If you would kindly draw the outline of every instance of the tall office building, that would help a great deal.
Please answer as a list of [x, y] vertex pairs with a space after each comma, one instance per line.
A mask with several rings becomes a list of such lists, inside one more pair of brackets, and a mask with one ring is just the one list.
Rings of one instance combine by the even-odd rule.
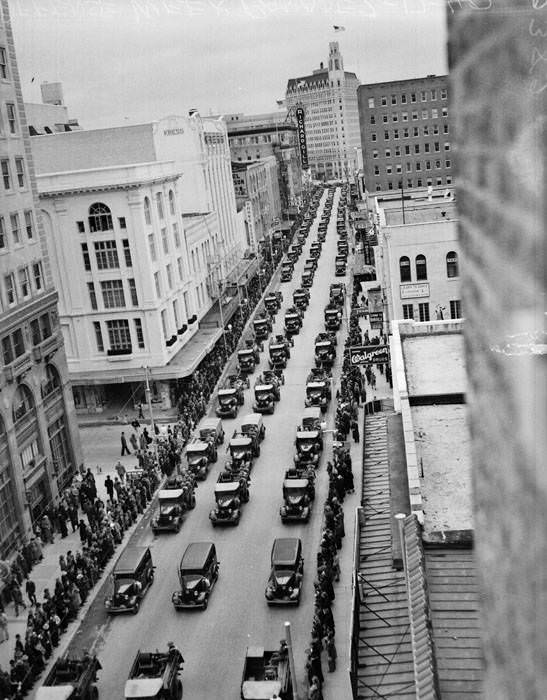
[[358, 102], [365, 180], [365, 186], [369, 193], [404, 188], [426, 187], [430, 185], [451, 185], [453, 176], [448, 109], [448, 76], [430, 76], [421, 78], [362, 85], [358, 88]]
[[516, 0], [500, 0], [486, 13], [470, 7], [448, 13], [451, 104], [455, 127], [457, 194], [462, 261], [462, 282], [469, 388], [468, 395], [472, 449], [476, 534], [486, 674], [482, 697], [502, 699], [547, 697], [547, 537], [547, 471], [544, 464], [547, 451], [547, 376], [545, 318], [546, 279], [545, 260], [545, 232], [547, 225], [545, 186], [545, 164], [547, 160], [545, 129], [547, 73], [541, 55], [545, 53], [545, 9], [540, 4]]
[[330, 42], [329, 49], [328, 67], [321, 62], [319, 69], [313, 71], [311, 75], [289, 79], [286, 90], [286, 107], [289, 112], [301, 106], [305, 114], [305, 126], [309, 166], [314, 177], [328, 180], [333, 179], [342, 180], [353, 178], [359, 164], [360, 137], [357, 98], [358, 79], [355, 74], [344, 70], [343, 58], [340, 52], [338, 42]]
[[39, 208], [32, 157], [7, 0], [0, 2], [0, 164], [2, 179], [0, 191], [0, 339], [2, 358], [0, 369], [0, 559], [7, 559], [45, 509], [71, 479], [82, 459], [57, 308], [57, 293], [53, 288]]

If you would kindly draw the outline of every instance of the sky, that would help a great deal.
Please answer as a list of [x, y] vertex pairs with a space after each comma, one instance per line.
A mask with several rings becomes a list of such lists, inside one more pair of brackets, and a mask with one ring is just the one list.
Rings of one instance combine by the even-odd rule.
[[[10, 0], [13, 30], [25, 102], [41, 102], [40, 83], [61, 81], [69, 114], [87, 129], [147, 122], [172, 114], [185, 115], [190, 108], [197, 108], [202, 115], [239, 112], [247, 114], [276, 111], [276, 100], [283, 99], [288, 78], [307, 75], [328, 59], [329, 41], [339, 41], [345, 69], [356, 73], [362, 84], [446, 73], [446, 7], [443, 0]], [[334, 32], [333, 25], [344, 26], [346, 31]]]

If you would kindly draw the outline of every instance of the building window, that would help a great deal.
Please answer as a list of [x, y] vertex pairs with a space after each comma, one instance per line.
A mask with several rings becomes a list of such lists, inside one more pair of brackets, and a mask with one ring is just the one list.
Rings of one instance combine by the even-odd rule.
[[418, 144], [414, 144], [414, 152], [415, 154], [419, 154], [420, 152], [420, 144], [416, 143]]
[[412, 114], [412, 120], [418, 120], [418, 113], [417, 111], [413, 111]]
[[122, 280], [107, 280], [100, 283], [101, 287], [103, 302], [105, 308], [124, 308], [126, 307]]
[[158, 216], [162, 221], [164, 218], [163, 194], [161, 192], [157, 192], [156, 195], [156, 204]]
[[445, 142], [444, 145], [444, 150], [446, 151], [450, 151], [450, 144], [449, 142]]
[[446, 88], [442, 88], [440, 92], [441, 99], [447, 99], [447, 90]]
[[100, 322], [93, 322], [95, 336], [97, 347], [98, 352], [104, 352], [104, 345], [102, 333], [101, 326]]
[[373, 142], [377, 141], [377, 137], [376, 133], [372, 133], [371, 136], [371, 141]]
[[[418, 179], [417, 182], [417, 187], [422, 187], [422, 179]], [[418, 170], [418, 166], [416, 169]]]
[[403, 122], [407, 122], [408, 120], [408, 112], [404, 111], [406, 112], [402, 112], [402, 120]]
[[8, 79], [7, 60], [7, 56], [6, 51], [4, 47], [0, 47], [0, 79]]
[[33, 264], [33, 271], [34, 283], [36, 291], [40, 291], [43, 286], [43, 274], [42, 265], [41, 261]]
[[169, 204], [170, 214], [174, 216], [175, 214], [175, 201], [174, 194], [172, 190], [169, 190], [168, 196]]
[[124, 230], [128, 227], [126, 225], [126, 221], [125, 217], [119, 217], [118, 220], [118, 222], [120, 229]]
[[126, 319], [118, 319], [116, 320], [111, 320], [106, 322], [108, 333], [110, 348], [112, 350], [131, 350], [131, 339], [129, 325], [129, 321]]
[[420, 94], [421, 94], [421, 101], [423, 102], [427, 101], [427, 93], [424, 89]]
[[400, 275], [400, 280], [402, 283], [411, 281], [411, 272], [410, 259], [406, 256], [402, 256], [399, 261]]
[[418, 304], [419, 310], [419, 321], [422, 322], [429, 322], [430, 318], [429, 311], [429, 303], [420, 303]]
[[431, 117], [435, 119], [438, 118], [438, 109], [434, 108], [431, 111]]
[[386, 96], [382, 96], [381, 99], [381, 104], [382, 106], [386, 106], [387, 104], [387, 98]]
[[440, 125], [436, 124], [434, 125], [433, 126], [433, 135], [438, 135], [439, 133], [439, 126]]
[[408, 155], [410, 154], [410, 145], [405, 145], [405, 154]]
[[27, 298], [30, 294], [30, 287], [29, 280], [28, 267], [24, 267], [18, 271], [19, 279], [19, 288], [21, 292], [23, 299]]
[[393, 134], [393, 138], [398, 140], [399, 138], [399, 131], [398, 129], [394, 129]]
[[400, 156], [401, 154], [401, 148], [400, 146], [396, 146], [394, 152], [395, 156]]
[[387, 123], [388, 121], [388, 115], [386, 114], [385, 113], [382, 117], [382, 119], [383, 123]]
[[455, 278], [459, 276], [459, 271], [458, 256], [456, 252], [450, 251], [446, 256], [446, 260], [447, 278]]
[[84, 264], [84, 267], [86, 271], [91, 271], [91, 266], [87, 243], [82, 243], [81, 246]]
[[445, 163], [445, 167], [448, 169], [452, 168], [451, 167], [451, 162], [450, 160], [446, 160]]
[[429, 126], [427, 125], [426, 124], [423, 128], [423, 135], [425, 136], [429, 136]]
[[128, 283], [130, 292], [131, 302], [133, 306], [138, 306], [138, 299], [136, 287], [135, 279], [131, 278], [129, 280], [128, 278]]
[[434, 148], [435, 152], [440, 152], [440, 143], [438, 142], [434, 142]]
[[402, 171], [402, 165], [400, 164], [396, 164], [396, 173], [401, 173]]
[[423, 120], [429, 119], [428, 118], [428, 111], [426, 108], [424, 111], [423, 109], [421, 113], [422, 119]]
[[36, 346], [40, 344], [42, 340], [39, 321], [38, 319], [33, 319], [30, 323], [31, 334], [31, 338], [33, 346]]
[[132, 260], [130, 248], [129, 241], [128, 239], [123, 239], [122, 242], [123, 249], [125, 262], [126, 267], [132, 267]]
[[375, 101], [374, 97], [369, 97], [368, 100], [368, 107], [370, 108], [374, 108], [375, 106]]
[[179, 257], [177, 260], [178, 274], [181, 281], [183, 280], [183, 264], [182, 257]]
[[76, 223], [77, 225], [78, 233], [83, 234], [81, 233], [85, 233], [85, 225], [83, 221], [77, 221]]
[[429, 143], [425, 143], [424, 146], [424, 151], [425, 153], [429, 153], [430, 151], [430, 145]]
[[436, 100], [437, 98], [437, 90], [435, 89], [431, 89], [431, 100]]
[[403, 318], [406, 319], [414, 319], [414, 308], [413, 304], [404, 304], [402, 305], [403, 313]]
[[397, 113], [393, 113], [392, 116], [392, 122], [398, 122], [398, 115]]
[[161, 282], [159, 272], [155, 272], [154, 275], [154, 282], [155, 286], [156, 294], [158, 298], [161, 298]]
[[21, 158], [15, 158], [16, 171], [16, 175], [19, 188], [24, 188], [25, 186], [24, 160]]
[[379, 156], [378, 150], [373, 150], [373, 159], [377, 159]]
[[175, 243], [175, 248], [180, 248], [181, 244], [180, 236], [179, 231], [178, 224], [173, 222], [172, 227], [173, 235]]
[[376, 122], [375, 115], [370, 115], [370, 124], [375, 124]]
[[427, 160], [425, 164], [426, 170], [431, 170], [431, 161]]
[[137, 318], [134, 321], [135, 328], [138, 347], [140, 349], [145, 349], [144, 337], [141, 319]]
[[150, 257], [152, 261], [156, 261], [157, 257], [155, 242], [155, 237], [153, 233], [148, 235], [148, 241], [149, 247]]
[[2, 338], [2, 348], [4, 365], [8, 365], [18, 357], [24, 354], [25, 350], [24, 337], [21, 329], [17, 329], [13, 333]]
[[457, 319], [462, 318], [461, 309], [461, 301], [459, 300], [452, 300], [448, 303], [450, 303], [450, 311], [451, 319]]
[[165, 227], [161, 229], [161, 235], [163, 251], [166, 256], [169, 252], [169, 249], [167, 233], [167, 228]]
[[166, 267], [167, 284], [168, 284], [169, 289], [172, 289], [173, 287], [172, 267], [169, 263]]
[[379, 166], [375, 165], [374, 168], [374, 174], [375, 176], [379, 176], [380, 175]]
[[391, 156], [391, 150], [389, 149], [385, 149], [385, 156], [386, 158], [390, 158]]
[[9, 130], [11, 134], [16, 134], [16, 127], [17, 121], [16, 116], [15, 105], [12, 103], [6, 103], [7, 114], [8, 120]]
[[411, 179], [407, 179], [407, 188], [412, 188], [413, 186], [413, 180]]
[[406, 172], [412, 172], [412, 166], [411, 162], [406, 162]]
[[29, 240], [33, 238], [33, 224], [32, 211], [27, 209], [24, 213], [26, 233]]
[[415, 103], [417, 101], [416, 98], [416, 93], [411, 93], [411, 103]]
[[20, 234], [19, 213], [14, 213], [10, 215], [10, 219], [11, 231], [14, 244], [20, 244]]
[[166, 340], [168, 339], [167, 320], [167, 315], [166, 310], [162, 310], [161, 313], [161, 321], [164, 338]]
[[97, 266], [99, 270], [108, 269], [119, 268], [119, 262], [116, 244], [115, 240], [109, 240], [105, 241], [98, 241], [94, 243]]
[[102, 203], [95, 203], [90, 206], [88, 220], [90, 232], [110, 231], [113, 229], [112, 216], [109, 207]]
[[386, 174], [392, 174], [392, 165], [386, 165]]
[[11, 188], [11, 176], [10, 171], [9, 160], [5, 159], [1, 159], [1, 166], [2, 174], [4, 189], [9, 191]]
[[[421, 163], [422, 162], [417, 161], [415, 165], [416, 171], [421, 171], [422, 168]], [[422, 185], [417, 185], [420, 186]]]
[[443, 124], [443, 133], [446, 135], [450, 134], [449, 133], [449, 125], [450, 124], [447, 123]]
[[32, 411], [33, 411], [35, 403], [32, 393], [26, 385], [20, 384], [16, 390], [13, 400], [12, 408], [13, 412], [13, 421], [16, 422]]
[[419, 127], [413, 127], [413, 136], [415, 137], [419, 136]]
[[409, 130], [408, 128], [404, 128], [403, 131], [403, 138], [408, 138], [409, 136]]
[[149, 225], [151, 224], [151, 216], [150, 205], [150, 201], [148, 197], [144, 197], [144, 207], [145, 223]]
[[92, 310], [96, 310], [98, 309], [97, 300], [94, 283], [92, 282], [88, 282], [87, 284], [90, 300]]
[[402, 104], [406, 104], [407, 102], [407, 98], [406, 94], [401, 94], [401, 102]]
[[393, 183], [390, 181], [388, 181], [388, 190], [393, 190]]
[[389, 140], [389, 131], [384, 131], [384, 138], [385, 140]]
[[419, 281], [423, 280], [427, 280], [427, 266], [426, 259], [424, 255], [420, 254], [420, 255], [416, 256], [415, 265], [416, 263], [416, 279]]
[[7, 240], [6, 242], [5, 226], [4, 217], [0, 217], [0, 249], [2, 249], [6, 247], [6, 246]]

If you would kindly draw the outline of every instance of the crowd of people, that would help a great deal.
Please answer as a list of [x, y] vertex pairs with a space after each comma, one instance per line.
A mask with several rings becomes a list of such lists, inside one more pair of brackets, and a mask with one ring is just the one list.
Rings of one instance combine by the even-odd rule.
[[[18, 617], [20, 609], [28, 610], [26, 631], [24, 637], [16, 634], [14, 655], [10, 662], [9, 671], [0, 669], [0, 697], [8, 699], [22, 697], [33, 685], [44, 669], [46, 663], [70, 622], [76, 618], [81, 607], [123, 538], [124, 533], [137, 519], [151, 500], [160, 481], [153, 463], [131, 479], [123, 472], [113, 480], [108, 475], [105, 481], [107, 497], [104, 501], [98, 497], [95, 477], [89, 468], [82, 478], [74, 479], [72, 485], [65, 490], [58, 507], [50, 506], [35, 528], [36, 536], [32, 541], [32, 561], [43, 558], [42, 547], [52, 543], [57, 535], [66, 537], [67, 517], [74, 532], [78, 531], [82, 549], [59, 556], [59, 574], [52, 589], [45, 588], [41, 600], [37, 599], [35, 582], [30, 578], [31, 567], [26, 566], [26, 558], [17, 556], [12, 565], [7, 587]], [[0, 640], [10, 639], [4, 609], [0, 613]], [[24, 584], [28, 603], [24, 600], [22, 588]]]

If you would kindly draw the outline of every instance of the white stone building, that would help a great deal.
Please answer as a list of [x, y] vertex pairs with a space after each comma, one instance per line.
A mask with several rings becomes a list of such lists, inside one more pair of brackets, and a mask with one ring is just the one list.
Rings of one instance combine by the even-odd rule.
[[359, 122], [357, 90], [360, 83], [355, 73], [345, 71], [338, 42], [330, 42], [329, 49], [328, 68], [321, 62], [319, 69], [313, 71], [312, 75], [289, 79], [286, 90], [286, 106], [288, 111], [293, 111], [300, 106], [304, 108], [306, 138], [309, 166], [314, 177], [328, 180], [333, 179], [340, 180], [353, 178], [359, 166], [361, 144]]

